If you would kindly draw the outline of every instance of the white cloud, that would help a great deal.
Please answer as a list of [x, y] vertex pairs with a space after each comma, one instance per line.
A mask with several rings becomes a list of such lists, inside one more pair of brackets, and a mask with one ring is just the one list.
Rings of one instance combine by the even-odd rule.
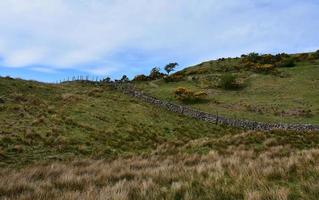
[[[76, 69], [97, 74], [101, 74], [105, 72], [114, 72], [120, 69], [131, 70], [127, 68], [128, 64], [132, 65], [147, 64], [152, 61], [162, 59], [185, 59], [187, 63], [220, 56], [235, 55], [253, 50], [258, 51], [297, 51], [314, 47], [319, 45], [319, 40], [315, 32], [319, 27], [317, 20], [319, 16], [318, 12], [319, 6], [315, 1], [271, 0], [254, 1], [250, 0], [227, 0], [223, 1], [211, 0], [115, 0], [0, 0], [0, 54], [3, 66], [12, 67], [47, 66], [48, 69]], [[155, 52], [154, 54], [148, 53], [134, 63], [123, 60], [117, 55], [132, 50], [142, 52]]]

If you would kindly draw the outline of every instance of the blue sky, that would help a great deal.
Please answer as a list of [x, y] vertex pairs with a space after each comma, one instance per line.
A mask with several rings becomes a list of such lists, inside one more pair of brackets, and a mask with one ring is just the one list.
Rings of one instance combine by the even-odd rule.
[[178, 62], [181, 68], [204, 61], [222, 57], [239, 56], [244, 53], [255, 52], [263, 53], [298, 52], [313, 51], [319, 49], [319, 39], [318, 35], [319, 25], [319, 0], [179, 0], [27, 0], [0, 0], [0, 76], [9, 75], [15, 77], [51, 82], [68, 77], [80, 75], [121, 77], [122, 73], [131, 76], [142, 73], [148, 73], [153, 66], [161, 67], [170, 62]]

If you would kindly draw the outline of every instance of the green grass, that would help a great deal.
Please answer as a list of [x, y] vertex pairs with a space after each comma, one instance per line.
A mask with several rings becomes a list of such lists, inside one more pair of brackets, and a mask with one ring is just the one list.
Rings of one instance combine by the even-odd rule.
[[[162, 80], [157, 80], [149, 82], [139, 82], [135, 83], [136, 87], [155, 97], [166, 100], [179, 103], [174, 96], [174, 91], [179, 87], [183, 87], [191, 89], [195, 91], [204, 91], [208, 93], [208, 101], [190, 105], [200, 110], [229, 117], [269, 122], [304, 123], [319, 124], [319, 61], [298, 62], [296, 66], [291, 68], [278, 68], [272, 73], [257, 73], [245, 70], [234, 70], [234, 67], [240, 65], [240, 59], [231, 59], [219, 62], [215, 61], [206, 62], [196, 66], [185, 69], [179, 72], [185, 75], [185, 81], [167, 83]], [[245, 87], [238, 90], [224, 90], [218, 86], [220, 77], [225, 73], [235, 73], [244, 83]], [[311, 110], [310, 114], [306, 113]]]
[[128, 156], [138, 154], [148, 154], [158, 146], [167, 143], [181, 145], [191, 140], [203, 137], [220, 137], [226, 134], [233, 134], [234, 130], [199, 121], [175, 114], [137, 101], [106, 86], [97, 86], [90, 84], [75, 83], [59, 85], [49, 85], [19, 80], [13, 80], [0, 78], [0, 96], [5, 102], [0, 105], [0, 165], [26, 165], [37, 161], [58, 160], [65, 160], [73, 158], [96, 158], [111, 159], [121, 156]]
[[[246, 131], [217, 125], [188, 118], [142, 102], [118, 92], [107, 86], [76, 82], [56, 85], [4, 78], [0, 78], [0, 199], [132, 199], [268, 199], [319, 199], [317, 180], [319, 176], [319, 134], [315, 132], [297, 132], [275, 131], [264, 132]], [[160, 80], [138, 86], [152, 92], [162, 94], [161, 98], [173, 100], [169, 93], [178, 85], [196, 90], [201, 88], [191, 80], [177, 83], [164, 83]], [[282, 73], [300, 74], [299, 78], [305, 81], [303, 73], [314, 70], [314, 66], [300, 65]], [[252, 76], [250, 81], [273, 82], [279, 78], [272, 75], [255, 75], [242, 72], [241, 76]], [[241, 91], [225, 91], [215, 88], [211, 90], [222, 93], [224, 98], [231, 93], [236, 94], [241, 92], [252, 95], [248, 88], [254, 86], [249, 86]], [[309, 99], [315, 98], [306, 91], [300, 91]], [[192, 104], [200, 109], [205, 109], [206, 104]], [[265, 91], [255, 94], [259, 96], [266, 94]], [[297, 75], [287, 77], [296, 79]], [[266, 90], [264, 85], [260, 87]]]

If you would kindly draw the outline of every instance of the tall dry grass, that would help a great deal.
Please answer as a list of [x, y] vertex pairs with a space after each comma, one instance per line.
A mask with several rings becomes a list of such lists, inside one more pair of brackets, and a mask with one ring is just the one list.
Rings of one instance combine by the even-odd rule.
[[130, 200], [135, 199], [246, 199], [250, 200], [269, 199], [319, 199], [319, 193], [319, 149], [301, 150], [294, 150], [287, 146], [275, 146], [261, 153], [251, 150], [245, 150], [239, 147], [232, 147], [229, 154], [220, 154], [214, 151], [206, 155], [189, 155], [183, 154], [167, 157], [153, 155], [147, 158], [135, 157], [124, 159], [118, 159], [111, 162], [100, 160], [83, 160], [66, 163], [53, 163], [45, 165], [32, 166], [18, 170], [0, 169], [0, 199], [102, 199]]

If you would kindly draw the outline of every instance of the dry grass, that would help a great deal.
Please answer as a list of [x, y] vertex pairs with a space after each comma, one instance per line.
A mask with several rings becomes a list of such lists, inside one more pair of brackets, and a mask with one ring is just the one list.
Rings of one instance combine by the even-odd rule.
[[[319, 199], [319, 185], [317, 181], [319, 176], [319, 149], [300, 150], [292, 149], [288, 146], [274, 146], [261, 153], [257, 153], [253, 150], [244, 150], [240, 147], [230, 147], [231, 154], [222, 155], [213, 150], [208, 155], [189, 155], [183, 154], [166, 157], [155, 155], [146, 158], [136, 157], [124, 159], [120, 158], [111, 162], [100, 160], [83, 160], [66, 163], [53, 163], [45, 165], [33, 166], [18, 170], [2, 169], [0, 173], [0, 199], [116, 199], [120, 200], [137, 199], [246, 199], [250, 200], [271, 199]], [[285, 155], [280, 154], [287, 151], [291, 153]]]

